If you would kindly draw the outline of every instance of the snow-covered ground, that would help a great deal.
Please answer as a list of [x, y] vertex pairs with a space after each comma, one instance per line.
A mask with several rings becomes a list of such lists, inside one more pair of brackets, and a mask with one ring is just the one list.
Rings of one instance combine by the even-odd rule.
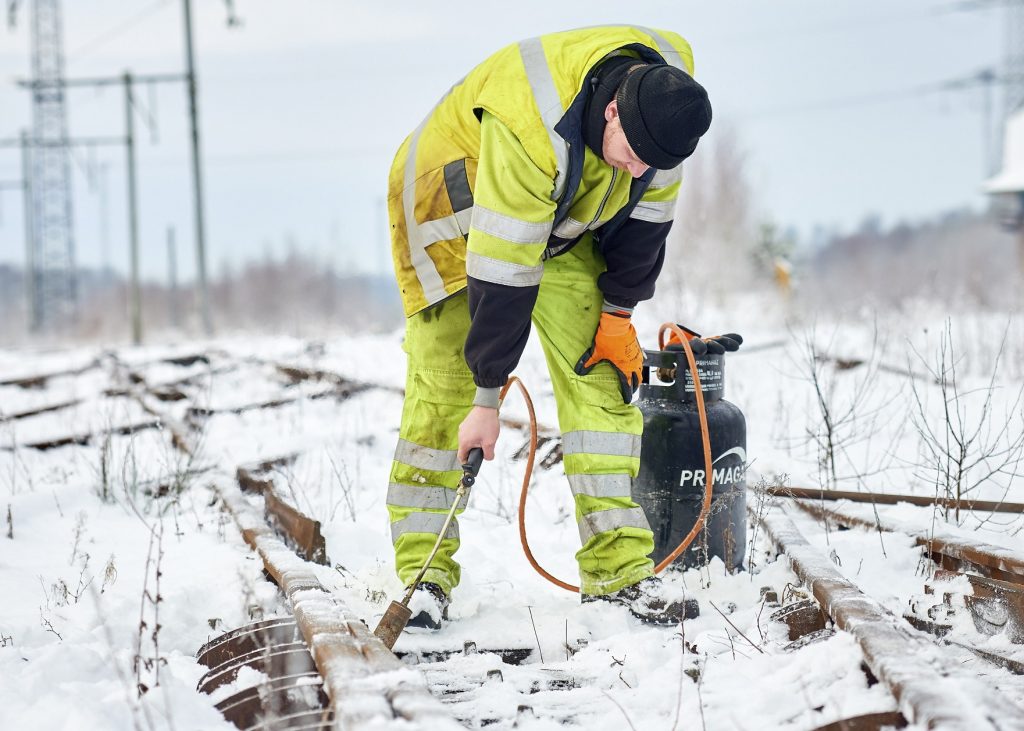
[[[273, 476], [284, 497], [322, 522], [331, 564], [320, 571], [321, 581], [372, 626], [398, 591], [384, 499], [401, 406], [404, 371], [400, 331], [383, 335], [337, 336], [315, 343], [280, 337], [225, 336], [214, 341], [104, 351], [87, 347], [50, 352], [0, 351], [0, 380], [80, 369], [35, 389], [0, 385], [0, 729], [229, 729], [209, 697], [194, 692], [204, 669], [193, 658], [201, 644], [256, 617], [287, 613], [256, 559], [214, 503], [212, 485], [233, 481], [237, 465], [292, 453], [300, 456]], [[749, 571], [729, 575], [720, 561], [673, 577], [701, 602], [701, 616], [680, 630], [645, 627], [615, 606], [580, 603], [533, 572], [520, 549], [515, 517], [523, 462], [512, 458], [527, 437], [506, 427], [496, 460], [485, 465], [461, 524], [463, 580], [452, 596], [451, 621], [439, 634], [403, 636], [396, 650], [459, 649], [467, 639], [482, 648], [537, 648], [524, 667], [503, 669], [504, 682], [486, 678], [501, 662], [487, 652], [420, 666], [435, 686], [462, 687], [452, 708], [462, 717], [497, 719], [500, 728], [561, 728], [564, 719], [583, 728], [812, 729], [838, 719], [897, 707], [882, 683], [868, 687], [858, 646], [846, 633], [788, 652], [786, 630], [762, 603], [761, 586], [791, 597], [796, 580], [784, 562], [773, 561], [762, 537], [748, 554]], [[945, 399], [927, 369], [937, 367], [945, 320], [923, 308], [876, 322], [870, 315], [846, 323], [781, 323], [749, 306], [750, 317], [732, 319], [704, 311], [704, 332], [741, 331], [748, 340], [727, 363], [726, 396], [746, 412], [750, 486], [762, 481], [801, 486], [835, 483], [840, 488], [936, 494], [937, 444], [945, 444]], [[965, 434], [977, 434], [963, 481], [969, 497], [1024, 502], [1014, 443], [1024, 430], [1018, 392], [1024, 382], [1021, 323], [1002, 316], [960, 315], [952, 324], [953, 364]], [[923, 590], [916, 549], [902, 536], [853, 531], [828, 535], [820, 524], [800, 518], [800, 528], [870, 593], [898, 614]], [[130, 396], [108, 391], [129, 366], [151, 387], [193, 376], [183, 401], [156, 402], [172, 420], [183, 421], [190, 406], [214, 411], [201, 420], [198, 457], [188, 462], [175, 451], [165, 430], [155, 428], [42, 451], [18, 445], [153, 421]], [[532, 549], [547, 569], [572, 582], [578, 537], [562, 467], [537, 471], [527, 506]], [[1024, 553], [1023, 516], [966, 515], [954, 529]], [[377, 386], [341, 400], [320, 397], [324, 382], [289, 383], [271, 362], [318, 368]], [[531, 390], [542, 425], [557, 426], [540, 348], [532, 341], [517, 372]], [[899, 507], [890, 514], [928, 529], [934, 511]], [[66, 400], [77, 405], [14, 421], [2, 417]], [[275, 409], [229, 410], [284, 396], [299, 398]], [[572, 689], [529, 691], [544, 677], [566, 679]], [[1022, 702], [1024, 691], [999, 672], [984, 670]], [[202, 352], [208, 361], [174, 366], [166, 358]], [[526, 412], [514, 394], [503, 413], [521, 420]], [[658, 322], [641, 317], [640, 332], [650, 344]]]

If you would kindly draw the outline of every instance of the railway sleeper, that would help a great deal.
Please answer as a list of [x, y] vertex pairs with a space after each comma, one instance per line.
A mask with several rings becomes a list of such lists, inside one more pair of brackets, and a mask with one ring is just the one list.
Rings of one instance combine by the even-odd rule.
[[771, 620], [785, 623], [788, 628], [789, 641], [794, 642], [810, 634], [824, 630], [828, 621], [827, 614], [822, 610], [817, 601], [809, 598], [797, 601], [786, 605], [777, 610], [770, 615]]
[[837, 721], [818, 727], [813, 731], [882, 731], [882, 729], [903, 729], [908, 725], [907, 721], [899, 711], [887, 711], [861, 715]]
[[934, 624], [933, 634], [948, 634], [952, 627], [954, 617], [963, 612], [969, 612], [978, 633], [988, 636], [1003, 635], [1013, 644], [1024, 644], [1024, 585], [955, 571], [939, 570], [924, 588], [924, 594], [912, 599], [906, 615], [909, 621]]
[[0, 451], [14, 451], [19, 448], [45, 451], [66, 446], [86, 446], [97, 443], [97, 439], [108, 436], [129, 436], [143, 431], [162, 428], [161, 420], [152, 420], [132, 424], [128, 424], [81, 434], [66, 435], [29, 443], [0, 445]]
[[197, 662], [211, 669], [199, 680], [197, 690], [210, 694], [226, 684], [235, 682], [242, 667], [252, 668], [266, 676], [266, 680], [241, 689], [217, 702], [216, 707], [236, 728], [266, 731], [295, 727], [294, 723], [319, 722], [313, 728], [326, 728], [323, 724], [331, 720], [328, 701], [313, 659], [293, 617], [278, 617], [247, 625], [226, 633], [203, 645], [197, 653]]

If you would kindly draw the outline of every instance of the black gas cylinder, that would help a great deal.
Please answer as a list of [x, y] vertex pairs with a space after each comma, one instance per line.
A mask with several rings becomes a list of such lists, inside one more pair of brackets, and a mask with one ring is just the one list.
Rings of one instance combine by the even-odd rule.
[[[637, 404], [644, 416], [640, 470], [632, 491], [633, 500], [643, 507], [654, 534], [655, 548], [652, 557], [657, 563], [674, 550], [691, 530], [700, 513], [705, 491], [705, 462], [693, 379], [683, 351], [645, 351], [645, 370]], [[712, 506], [705, 528], [672, 566], [678, 568], [703, 565], [713, 556], [719, 556], [728, 567], [739, 570], [744, 562], [746, 515], [746, 445], [745, 418], [738, 407], [724, 399], [724, 355], [705, 354], [695, 358], [705, 404], [713, 464]]]

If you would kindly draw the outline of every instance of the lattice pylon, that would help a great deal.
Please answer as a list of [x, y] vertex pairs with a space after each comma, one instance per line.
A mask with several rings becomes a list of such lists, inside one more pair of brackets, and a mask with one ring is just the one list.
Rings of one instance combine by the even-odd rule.
[[68, 325], [77, 314], [77, 291], [71, 182], [65, 90], [61, 83], [64, 78], [63, 31], [60, 0], [34, 0], [32, 8], [32, 104], [33, 136], [32, 144], [34, 243], [35, 254], [32, 273], [34, 297], [32, 319], [33, 330], [53, 330]]

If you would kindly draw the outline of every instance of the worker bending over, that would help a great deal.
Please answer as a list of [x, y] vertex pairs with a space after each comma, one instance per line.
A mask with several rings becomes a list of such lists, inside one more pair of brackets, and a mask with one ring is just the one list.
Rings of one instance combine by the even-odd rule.
[[[404, 349], [408, 357], [406, 395], [387, 499], [398, 577], [408, 586], [428, 557], [451, 505], [469, 449], [480, 446], [491, 461], [499, 432], [498, 393], [518, 363], [533, 324], [543, 346], [557, 404], [565, 471], [574, 497], [581, 547], [577, 553], [583, 601], [607, 600], [623, 604], [636, 616], [651, 623], [676, 623], [683, 614], [683, 596], [653, 575], [653, 536], [642, 509], [631, 498], [631, 484], [638, 471], [643, 415], [630, 403], [640, 378], [643, 354], [630, 319], [637, 302], [651, 298], [662, 265], [681, 180], [681, 165], [710, 126], [712, 112], [705, 89], [693, 79], [691, 47], [676, 33], [633, 26], [606, 26], [550, 34], [509, 45], [487, 59], [451, 88], [399, 149], [390, 172], [388, 199], [393, 257], [407, 321]], [[454, 521], [413, 599], [413, 626], [439, 627], [461, 570], [454, 558], [461, 537]]]

